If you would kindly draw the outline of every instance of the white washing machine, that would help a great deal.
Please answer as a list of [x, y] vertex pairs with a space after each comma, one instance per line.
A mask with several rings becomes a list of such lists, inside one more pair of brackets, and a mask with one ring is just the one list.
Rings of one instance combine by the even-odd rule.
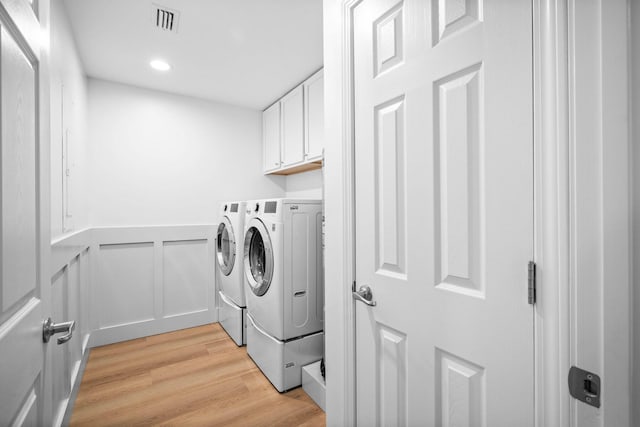
[[323, 352], [323, 327], [324, 283], [321, 244], [322, 220], [322, 200], [269, 199], [247, 202], [246, 210], [244, 248], [244, 266], [247, 301], [247, 352], [275, 387], [282, 392], [301, 385], [301, 367], [321, 359]]
[[246, 304], [243, 265], [244, 251], [243, 243], [246, 203], [239, 201], [237, 202], [222, 202], [220, 210], [220, 219], [216, 239], [216, 254], [218, 269], [219, 288], [218, 299], [218, 310], [219, 322], [232, 339], [240, 346], [246, 344]]

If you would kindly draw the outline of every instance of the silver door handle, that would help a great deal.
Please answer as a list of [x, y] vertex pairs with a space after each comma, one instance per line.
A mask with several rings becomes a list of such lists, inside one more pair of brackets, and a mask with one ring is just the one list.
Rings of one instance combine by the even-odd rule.
[[43, 322], [43, 342], [48, 343], [51, 336], [58, 333], [62, 333], [66, 332], [67, 333], [56, 340], [59, 345], [65, 343], [71, 339], [75, 328], [75, 321], [71, 321], [54, 324], [51, 318], [49, 318]]
[[361, 285], [357, 292], [353, 290], [352, 295], [354, 299], [362, 302], [371, 307], [375, 307], [377, 304], [373, 299], [372, 291], [371, 291], [370, 287], [366, 285]]

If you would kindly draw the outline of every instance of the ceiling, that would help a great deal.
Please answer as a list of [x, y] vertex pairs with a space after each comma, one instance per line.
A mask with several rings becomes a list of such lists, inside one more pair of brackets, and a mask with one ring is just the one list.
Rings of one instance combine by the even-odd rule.
[[[207, 99], [260, 110], [264, 109], [322, 66], [322, 0], [156, 0], [64, 0], [87, 76], [148, 88]], [[176, 33], [156, 28], [153, 3], [180, 12]], [[173, 68], [165, 73], [152, 70], [148, 63], [154, 58], [163, 58]]]

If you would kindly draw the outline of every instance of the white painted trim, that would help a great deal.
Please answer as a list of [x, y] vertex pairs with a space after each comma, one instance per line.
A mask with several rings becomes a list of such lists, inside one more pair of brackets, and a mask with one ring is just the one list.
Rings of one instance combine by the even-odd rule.
[[211, 310], [202, 310], [202, 311], [164, 318], [154, 319], [102, 328], [94, 331], [90, 336], [89, 347], [92, 348], [105, 345], [164, 333], [193, 327], [217, 322]]
[[67, 426], [70, 425], [70, 421], [72, 416], [75, 403], [80, 387], [81, 383], [88, 360], [90, 355], [90, 351], [85, 351], [86, 347], [87, 346], [83, 346], [83, 355], [81, 360], [78, 365], [76, 374], [74, 378], [75, 378], [71, 385], [71, 389], [70, 394], [65, 404], [66, 407], [64, 411], [61, 411], [62, 415], [61, 425]]
[[[153, 269], [154, 303], [152, 318], [122, 324], [99, 327], [97, 316], [91, 316], [91, 334], [89, 348], [108, 344], [216, 322], [217, 318], [216, 301], [217, 296], [215, 270], [215, 245], [217, 224], [207, 224], [205, 225], [144, 226], [120, 227], [97, 227], [90, 230], [91, 235], [90, 250], [92, 254], [91, 265], [92, 301], [93, 313], [97, 313], [99, 305], [97, 287], [101, 285], [99, 268], [100, 246], [105, 245], [123, 245], [139, 243], [153, 244], [153, 266], [148, 267]], [[163, 263], [163, 244], [167, 242], [186, 242], [188, 241], [206, 241], [208, 257], [207, 280], [212, 286], [207, 286], [207, 308], [173, 315], [163, 313], [163, 286], [164, 282]]]
[[54, 239], [51, 243], [51, 263], [50, 276], [53, 277], [61, 270], [67, 266], [72, 259], [74, 259], [91, 246], [91, 229], [86, 228], [70, 234]]
[[[38, 228], [38, 272], [37, 279], [40, 285], [43, 318], [52, 314], [52, 295], [50, 283], [51, 277], [49, 273], [51, 260], [50, 242], [51, 238], [51, 188], [50, 184], [51, 168], [51, 123], [50, 119], [51, 85], [51, 51], [50, 46], [51, 24], [51, 10], [50, 0], [38, 0], [36, 10], [40, 27], [37, 32], [42, 43], [41, 48], [38, 75], [38, 98], [39, 104], [38, 119], [37, 174], [38, 196], [37, 211], [39, 223]], [[43, 396], [41, 416], [43, 424], [50, 424], [53, 420], [53, 377], [52, 373], [53, 359], [50, 352], [45, 352], [45, 361], [42, 390]]]
[[352, 295], [352, 284], [355, 279], [355, 223], [356, 219], [355, 206], [355, 172], [354, 168], [355, 160], [355, 144], [353, 123], [354, 111], [354, 90], [352, 77], [353, 63], [353, 39], [352, 26], [354, 9], [363, 0], [346, 0], [344, 7], [343, 22], [347, 43], [343, 52], [344, 72], [342, 81], [343, 87], [343, 112], [342, 116], [344, 121], [343, 134], [343, 169], [344, 191], [343, 195], [344, 217], [344, 243], [345, 259], [344, 282], [345, 298], [344, 305], [346, 321], [349, 326], [346, 332], [346, 356], [345, 365], [349, 374], [346, 378], [346, 388], [352, 391], [351, 396], [346, 399], [346, 420], [356, 425], [357, 421], [356, 398], [356, 388], [355, 307]]
[[[83, 303], [89, 299], [83, 300], [81, 296], [91, 292], [91, 283], [83, 281], [82, 270], [77, 270], [80, 299], [70, 300], [68, 290], [62, 292], [64, 296], [63, 307], [57, 307], [59, 313], [64, 312], [67, 316], [71, 310], [81, 317], [75, 318], [53, 319], [58, 321], [67, 320], [76, 320], [76, 327], [72, 340], [67, 345], [74, 343], [78, 340], [82, 340], [80, 347], [80, 358], [77, 362], [66, 358], [64, 363], [74, 363], [70, 366], [56, 366], [56, 369], [63, 369], [70, 375], [69, 379], [71, 388], [70, 396], [60, 402], [54, 414], [57, 418], [53, 421], [53, 425], [67, 425], [70, 418], [74, 400], [82, 378], [82, 374], [89, 354], [87, 344], [90, 340], [91, 330], [84, 331], [84, 323], [83, 309], [88, 311], [90, 307], [82, 307]], [[53, 279], [58, 277], [67, 275], [72, 263], [80, 261], [90, 263], [91, 254], [88, 250], [91, 242], [91, 229], [85, 229], [55, 239], [50, 243], [51, 255], [49, 269], [49, 288], [53, 288]], [[68, 275], [57, 285], [68, 287]], [[62, 387], [65, 385], [52, 383], [52, 387]], [[71, 301], [75, 302], [76, 306], [71, 306]], [[90, 268], [88, 264], [81, 268]]]
[[[608, 426], [634, 426], [632, 419], [633, 402], [631, 398], [632, 384], [631, 380], [632, 330], [632, 294], [633, 284], [631, 270], [632, 266], [631, 185], [631, 174], [628, 160], [631, 155], [629, 92], [629, 8], [628, 0], [601, 0], [601, 56], [600, 61], [601, 103], [597, 110], [601, 112], [602, 130], [601, 140], [602, 164], [602, 298], [603, 325], [601, 346], [603, 375], [602, 398], [603, 402], [602, 411], [598, 421]], [[582, 424], [580, 419], [575, 425]]]
[[[631, 426], [631, 304], [631, 224], [629, 159], [630, 154], [628, 86], [629, 82], [628, 22], [629, 4], [627, 0], [567, 0], [567, 32], [569, 144], [569, 222], [570, 238], [569, 281], [570, 345], [568, 366], [560, 371], [564, 379], [569, 366], [576, 365], [597, 372], [602, 380], [601, 396], [602, 406], [597, 411], [573, 399], [569, 400], [569, 425], [578, 427], [599, 426]], [[585, 265], [590, 270], [588, 277], [584, 271]]]
[[631, 128], [633, 156], [629, 159], [633, 177], [632, 188], [633, 194], [632, 198], [633, 202], [632, 206], [634, 242], [632, 250], [633, 283], [636, 283], [634, 290], [632, 286], [633, 298], [633, 319], [632, 332], [633, 358], [632, 377], [633, 381], [632, 402], [636, 402], [632, 419], [636, 425], [640, 423], [640, 399], [640, 290], [638, 283], [640, 283], [640, 1], [630, 1], [630, 56], [632, 61], [630, 65], [630, 83], [632, 92], [631, 109]]
[[353, 131], [351, 126], [352, 102], [350, 31], [351, 12], [360, 0], [324, 0], [325, 102], [325, 232], [325, 320], [326, 342], [325, 346], [327, 373], [327, 426], [344, 426], [355, 425], [355, 345], [354, 310], [350, 284], [354, 281], [354, 227], [355, 207], [353, 194]]
[[534, 90], [535, 222], [535, 260], [537, 264], [538, 296], [535, 313], [535, 424], [540, 427], [560, 427], [569, 425], [569, 396], [567, 392], [567, 377], [569, 362], [569, 262], [570, 256], [569, 215], [569, 170], [568, 63], [567, 52], [568, 12], [566, 0], [534, 0]]

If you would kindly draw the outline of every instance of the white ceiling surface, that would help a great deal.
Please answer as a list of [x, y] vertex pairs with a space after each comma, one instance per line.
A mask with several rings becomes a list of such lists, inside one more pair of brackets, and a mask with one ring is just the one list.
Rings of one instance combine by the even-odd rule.
[[[177, 34], [156, 28], [152, 16], [152, 0], [64, 0], [86, 73], [92, 77], [217, 101], [262, 110], [322, 66], [322, 0], [156, 0], [156, 4], [180, 11]], [[150, 68], [149, 61], [156, 58], [165, 59], [173, 67], [169, 72], [161, 73]]]

